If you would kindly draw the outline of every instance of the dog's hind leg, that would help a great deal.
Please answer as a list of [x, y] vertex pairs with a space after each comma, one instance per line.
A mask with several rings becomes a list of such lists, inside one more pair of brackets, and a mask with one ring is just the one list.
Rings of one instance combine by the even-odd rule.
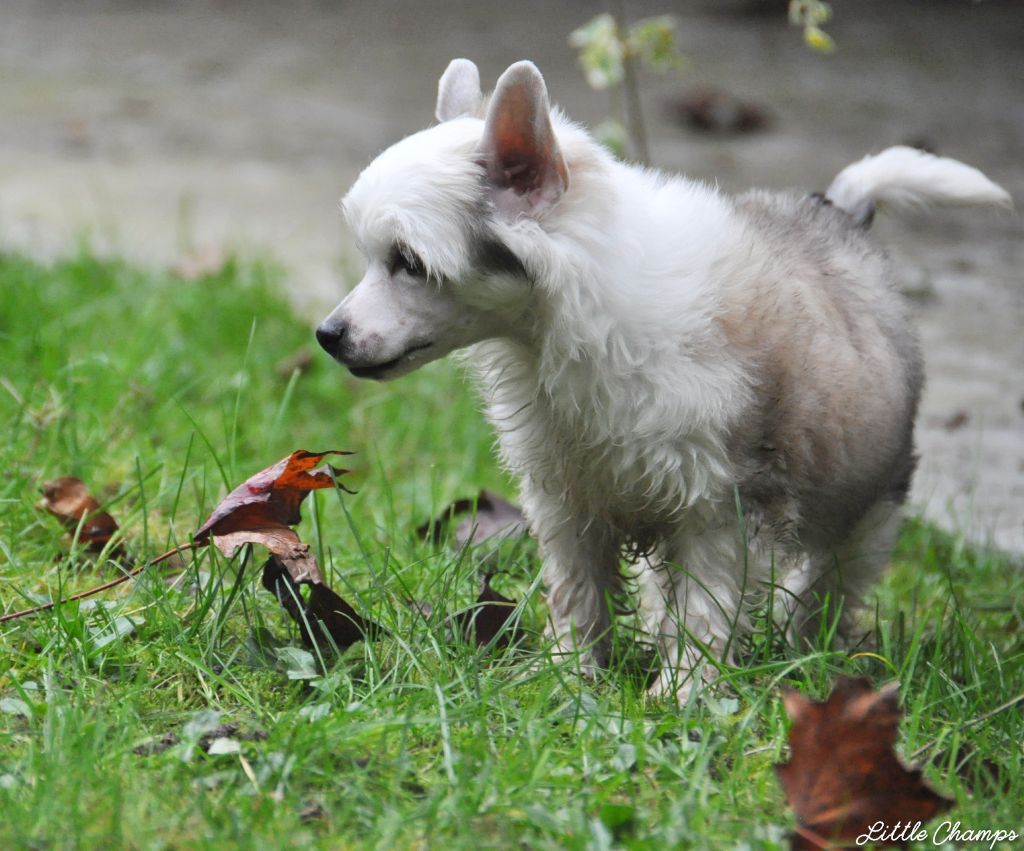
[[[747, 571], [748, 555], [737, 529], [733, 525], [681, 538], [670, 545], [671, 562], [662, 567], [660, 586], [665, 596], [665, 613], [655, 637], [659, 648], [661, 673], [649, 692], [654, 696], [676, 697], [680, 702], [686, 700], [694, 686], [696, 672], [707, 659], [728, 661], [731, 657], [733, 636], [747, 627], [746, 598], [755, 586], [755, 577]], [[711, 680], [714, 675], [713, 665], [704, 668], [705, 680]]]
[[660, 551], [640, 556], [634, 566], [637, 590], [637, 613], [641, 628], [646, 636], [653, 637], [660, 633], [662, 622], [668, 613], [669, 603], [673, 596], [671, 592], [673, 578], [671, 569], [665, 566], [663, 557]]
[[787, 633], [791, 643], [798, 646], [804, 642], [812, 642], [830, 629], [832, 622], [838, 619], [837, 635], [842, 643], [849, 645], [863, 637], [857, 634], [856, 616], [865, 594], [887, 568], [902, 520], [900, 506], [890, 500], [884, 499], [874, 505], [839, 546], [827, 552], [813, 554], [783, 582], [777, 594], [777, 606], [788, 615]]

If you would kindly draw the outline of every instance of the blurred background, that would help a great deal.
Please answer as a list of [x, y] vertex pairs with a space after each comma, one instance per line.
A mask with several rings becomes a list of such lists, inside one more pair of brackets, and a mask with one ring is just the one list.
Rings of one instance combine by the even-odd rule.
[[[295, 307], [313, 322], [358, 279], [360, 268], [338, 212], [338, 200], [364, 165], [384, 146], [432, 122], [437, 78], [453, 56], [466, 56], [479, 64], [485, 88], [513, 61], [528, 57], [541, 66], [553, 98], [578, 120], [594, 126], [609, 117], [609, 95], [588, 85], [568, 36], [607, 7], [581, 0], [334, 2], [205, 2], [0, 0], [0, 246], [46, 257], [72, 252], [80, 245], [145, 263], [200, 270], [233, 252], [278, 262]], [[826, 29], [838, 48], [828, 55], [810, 49], [787, 19], [787, 0], [633, 0], [624, 6], [630, 20], [669, 13], [676, 16], [678, 44], [687, 61], [680, 71], [638, 79], [653, 165], [739, 191], [754, 186], [823, 190], [843, 165], [892, 144], [911, 143], [980, 167], [1024, 205], [1024, 3], [1019, 0], [836, 0]], [[915, 509], [974, 540], [1024, 553], [1024, 234], [1019, 215], [964, 210], [877, 221], [874, 236], [891, 250], [901, 284], [919, 316], [930, 375], [918, 432], [922, 463], [913, 494]]]

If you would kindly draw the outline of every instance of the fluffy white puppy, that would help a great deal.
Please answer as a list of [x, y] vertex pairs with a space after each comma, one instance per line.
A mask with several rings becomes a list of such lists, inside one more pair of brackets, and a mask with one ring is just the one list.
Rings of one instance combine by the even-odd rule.
[[623, 553], [639, 554], [641, 612], [663, 665], [653, 692], [683, 697], [703, 653], [726, 658], [750, 608], [775, 576], [793, 636], [814, 635], [826, 611], [848, 631], [854, 606], [887, 564], [915, 463], [912, 432], [923, 376], [918, 344], [884, 256], [865, 236], [875, 208], [933, 203], [1009, 204], [1008, 195], [974, 168], [900, 146], [845, 168], [824, 196], [752, 192], [733, 199], [712, 187], [620, 162], [550, 105], [543, 77], [529, 61], [510, 66], [485, 105], [475, 65], [460, 58], [441, 77], [436, 113], [440, 123], [395, 144], [370, 163], [342, 202], [368, 265], [365, 277], [318, 328], [320, 344], [356, 376], [390, 380], [459, 348], [475, 372], [507, 466], [519, 481], [523, 506], [543, 554], [551, 630], [562, 652], [581, 653], [587, 666], [606, 662], [613, 611], [624, 590]]

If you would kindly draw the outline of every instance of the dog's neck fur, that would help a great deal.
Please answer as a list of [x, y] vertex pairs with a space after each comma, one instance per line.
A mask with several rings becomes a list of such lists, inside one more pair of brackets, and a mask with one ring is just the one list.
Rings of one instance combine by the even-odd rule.
[[[496, 223], [495, 233], [524, 261], [536, 289], [531, 307], [510, 323], [507, 335], [475, 346], [467, 359], [478, 373], [491, 418], [502, 437], [506, 460], [518, 468], [523, 449], [570, 456], [594, 488], [596, 467], [604, 470], [597, 478], [617, 487], [618, 470], [648, 494], [638, 506], [673, 512], [709, 495], [728, 479], [724, 438], [749, 396], [748, 376], [732, 357], [717, 319], [722, 309], [713, 278], [726, 273], [732, 233], [739, 230], [730, 202], [712, 189], [679, 178], [668, 180], [612, 160], [586, 139], [587, 147], [574, 145], [571, 133], [561, 134], [574, 184], [541, 222]], [[684, 460], [687, 470], [663, 463], [669, 457]], [[665, 210], [689, 210], [666, 223]], [[633, 455], [637, 446], [645, 446], [644, 458]], [[637, 481], [636, 465], [649, 468]], [[665, 450], [662, 456], [650, 449], [660, 444]]]

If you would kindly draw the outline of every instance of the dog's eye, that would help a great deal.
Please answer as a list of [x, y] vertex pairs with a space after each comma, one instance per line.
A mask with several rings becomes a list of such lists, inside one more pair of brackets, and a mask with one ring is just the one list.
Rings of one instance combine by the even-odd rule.
[[406, 246], [399, 245], [394, 248], [391, 255], [390, 264], [390, 269], [392, 274], [401, 271], [413, 277], [425, 277], [425, 267], [418, 255]]

